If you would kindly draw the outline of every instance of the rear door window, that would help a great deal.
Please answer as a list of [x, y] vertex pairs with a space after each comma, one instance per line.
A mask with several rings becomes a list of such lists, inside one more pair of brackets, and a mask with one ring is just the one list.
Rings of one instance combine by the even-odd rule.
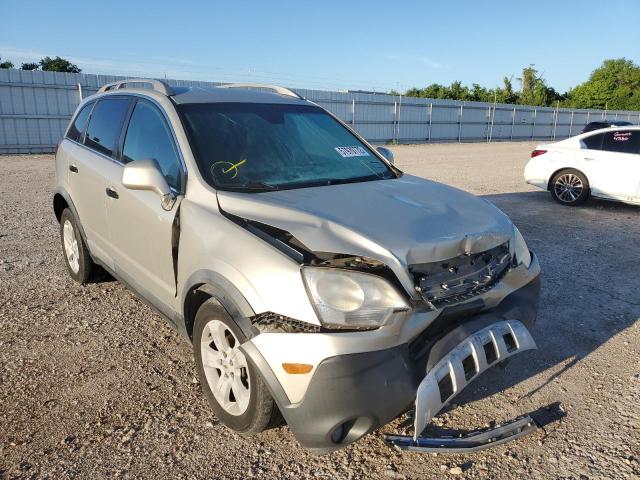
[[83, 107], [77, 115], [68, 130], [66, 137], [70, 139], [75, 141], [80, 142], [89, 118], [94, 102], [90, 102]]
[[131, 100], [128, 98], [105, 98], [98, 101], [91, 115], [85, 138], [84, 144], [93, 149], [108, 156], [112, 156], [117, 144], [120, 135], [124, 120], [129, 109]]
[[583, 138], [581, 141], [584, 146], [582, 147], [591, 150], [600, 150], [601, 148], [603, 138], [603, 134], [596, 134]]
[[633, 154], [640, 154], [640, 131], [628, 130], [615, 130], [617, 131], [606, 132], [603, 139], [602, 150], [613, 152]]

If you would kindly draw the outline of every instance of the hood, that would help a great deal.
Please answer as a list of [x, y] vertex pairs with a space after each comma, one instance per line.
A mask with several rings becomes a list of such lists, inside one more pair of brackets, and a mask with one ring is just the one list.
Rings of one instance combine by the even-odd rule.
[[408, 175], [395, 179], [259, 193], [217, 192], [220, 209], [237, 216], [270, 225], [289, 232], [311, 251], [336, 253], [371, 257], [388, 265], [405, 285], [409, 278], [407, 267], [412, 264], [427, 263], [446, 260], [462, 254], [478, 253], [508, 241], [513, 233], [513, 226], [508, 217], [490, 203], [466, 192], [432, 181]]

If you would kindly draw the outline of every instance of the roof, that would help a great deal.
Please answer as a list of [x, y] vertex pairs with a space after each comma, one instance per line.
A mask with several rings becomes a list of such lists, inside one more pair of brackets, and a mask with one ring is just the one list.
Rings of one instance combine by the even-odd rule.
[[270, 103], [293, 104], [308, 104], [307, 100], [264, 90], [255, 90], [240, 88], [200, 87], [172, 87], [175, 93], [171, 97], [176, 104], [205, 103]]
[[281, 86], [249, 83], [224, 84], [217, 87], [183, 86], [171, 86], [166, 82], [160, 79], [130, 78], [109, 83], [102, 86], [97, 93], [110, 92], [124, 90], [151, 90], [172, 98], [176, 104], [203, 103], [271, 103], [294, 104], [308, 104], [297, 92]]

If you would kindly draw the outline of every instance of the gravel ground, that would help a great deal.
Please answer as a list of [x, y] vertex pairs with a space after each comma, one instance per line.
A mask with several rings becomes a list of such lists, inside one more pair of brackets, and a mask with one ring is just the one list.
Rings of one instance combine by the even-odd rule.
[[[54, 157], [46, 155], [0, 157], [0, 451], [0, 478], [222, 478], [448, 478], [636, 478], [640, 477], [640, 296], [637, 285], [640, 268], [640, 208], [595, 200], [578, 209], [557, 206], [548, 194], [525, 185], [521, 172], [533, 144], [505, 143], [501, 144], [408, 146], [394, 147], [398, 165], [410, 173], [436, 179], [484, 196], [510, 215], [539, 256], [544, 274], [541, 310], [534, 334], [540, 350], [516, 356], [505, 369], [493, 369], [474, 382], [430, 428], [435, 432], [442, 428], [474, 428], [536, 410], [538, 418], [552, 422], [527, 438], [473, 455], [431, 455], [397, 452], [385, 446], [378, 432], [352, 446], [327, 456], [315, 457], [299, 447], [286, 426], [246, 440], [217, 423], [201, 395], [189, 345], [118, 282], [106, 281], [83, 287], [74, 284], [66, 274], [51, 202]], [[400, 419], [381, 429], [387, 432], [402, 431], [407, 423]]]

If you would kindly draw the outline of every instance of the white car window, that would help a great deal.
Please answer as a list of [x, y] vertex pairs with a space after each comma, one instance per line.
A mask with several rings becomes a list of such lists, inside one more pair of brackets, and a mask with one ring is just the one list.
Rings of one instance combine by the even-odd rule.
[[580, 141], [581, 147], [583, 149], [600, 150], [602, 145], [603, 135], [602, 133], [598, 133], [584, 138]]
[[640, 154], [640, 131], [628, 130], [616, 130], [607, 132], [603, 135], [602, 150], [613, 152], [633, 154]]

